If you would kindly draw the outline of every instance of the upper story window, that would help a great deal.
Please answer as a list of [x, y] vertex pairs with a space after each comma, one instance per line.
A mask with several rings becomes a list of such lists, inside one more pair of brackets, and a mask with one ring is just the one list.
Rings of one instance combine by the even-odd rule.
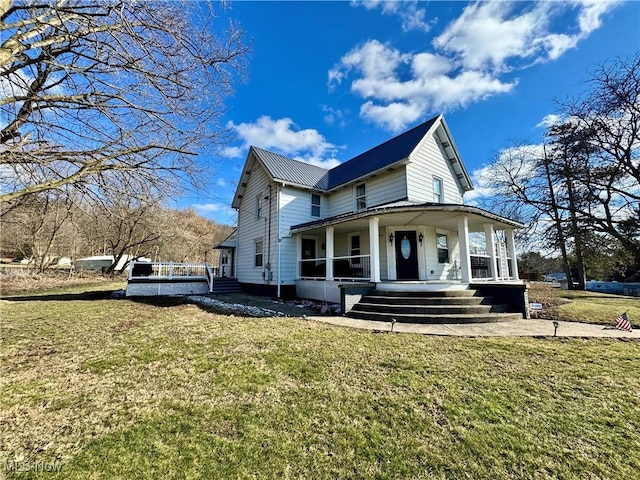
[[256, 196], [255, 207], [256, 215], [256, 219], [260, 219], [262, 216], [262, 202], [261, 195], [257, 195], [259, 196]]
[[433, 179], [433, 199], [434, 203], [444, 203], [443, 190], [443, 182], [441, 178], [435, 177]]
[[355, 188], [356, 210], [364, 209], [367, 207], [366, 196], [366, 188], [365, 183], [358, 183]]
[[321, 197], [319, 194], [313, 193], [311, 195], [311, 216], [316, 217], [320, 217], [321, 205]]
[[264, 246], [262, 238], [255, 240], [255, 249], [254, 266], [257, 267], [262, 267], [263, 265], [263, 250]]

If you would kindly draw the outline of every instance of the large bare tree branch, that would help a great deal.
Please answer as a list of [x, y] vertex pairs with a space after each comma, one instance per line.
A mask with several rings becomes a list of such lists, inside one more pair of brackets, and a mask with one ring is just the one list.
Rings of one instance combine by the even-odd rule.
[[4, 165], [0, 175], [0, 202], [15, 202], [21, 197], [76, 183], [84, 187], [88, 184], [103, 185], [102, 177], [109, 171], [125, 171], [145, 182], [152, 178], [155, 185], [172, 184], [183, 180], [198, 181], [203, 159], [193, 155], [200, 152], [210, 153], [228, 140], [229, 131], [220, 121], [225, 110], [224, 99], [232, 90], [232, 82], [241, 71], [248, 49], [241, 31], [232, 24], [221, 26], [219, 18], [198, 16], [202, 3], [187, 2], [131, 2], [115, 0], [67, 1], [15, 4], [3, 0], [0, 9], [3, 42], [0, 46], [0, 164]]

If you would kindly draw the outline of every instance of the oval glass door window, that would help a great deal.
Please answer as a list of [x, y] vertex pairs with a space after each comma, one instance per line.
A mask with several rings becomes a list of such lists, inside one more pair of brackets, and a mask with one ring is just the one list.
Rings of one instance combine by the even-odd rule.
[[406, 260], [409, 258], [411, 251], [411, 246], [409, 241], [407, 237], [406, 236], [402, 238], [401, 245], [401, 252], [404, 259]]

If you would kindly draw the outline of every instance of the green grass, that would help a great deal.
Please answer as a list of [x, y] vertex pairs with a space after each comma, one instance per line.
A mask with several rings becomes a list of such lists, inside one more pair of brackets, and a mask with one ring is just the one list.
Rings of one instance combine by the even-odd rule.
[[640, 328], [640, 298], [618, 295], [607, 294], [598, 292], [564, 290], [553, 288], [548, 284], [543, 282], [532, 282], [530, 286], [529, 300], [543, 303], [545, 308], [543, 317], [567, 321], [575, 321], [589, 323], [614, 325], [617, 317], [626, 311], [630, 321], [635, 328]]
[[75, 291], [21, 301], [1, 301], [2, 321], [0, 406], [2, 410], [0, 468], [6, 462], [60, 462], [61, 472], [4, 472], [7, 478], [315, 478], [637, 478], [640, 467], [640, 343], [636, 341], [585, 339], [451, 338], [369, 333], [296, 319], [250, 319], [216, 315], [175, 301], [158, 305], [80, 295]]

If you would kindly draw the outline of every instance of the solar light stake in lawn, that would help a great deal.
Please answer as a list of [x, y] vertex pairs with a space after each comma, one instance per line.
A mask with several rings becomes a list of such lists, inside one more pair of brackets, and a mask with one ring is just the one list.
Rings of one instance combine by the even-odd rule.
[[396, 322], [396, 319], [394, 318], [392, 318], [391, 323], [391, 332], [393, 332], [394, 326]]
[[557, 331], [559, 324], [557, 321], [553, 321], [554, 331], [554, 337], [558, 336], [557, 335]]

